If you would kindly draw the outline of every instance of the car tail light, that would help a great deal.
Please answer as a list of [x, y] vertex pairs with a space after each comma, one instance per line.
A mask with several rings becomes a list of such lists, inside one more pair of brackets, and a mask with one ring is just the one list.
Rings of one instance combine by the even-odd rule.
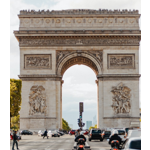
[[118, 143], [119, 143], [119, 141], [115, 141]]
[[89, 135], [92, 136], [92, 134]]
[[112, 150], [119, 150], [115, 148], [115, 149]]
[[79, 148], [83, 148], [83, 145], [80, 145]]

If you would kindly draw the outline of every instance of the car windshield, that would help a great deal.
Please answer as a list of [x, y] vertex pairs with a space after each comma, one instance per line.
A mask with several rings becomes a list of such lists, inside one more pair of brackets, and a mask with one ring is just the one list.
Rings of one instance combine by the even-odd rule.
[[125, 131], [121, 130], [118, 130], [118, 135], [125, 135]]
[[135, 140], [137, 141], [132, 141], [130, 144], [130, 148], [133, 149], [137, 149], [141, 150], [141, 140]]
[[105, 131], [105, 134], [111, 134], [111, 132], [109, 131]]
[[101, 130], [92, 130], [92, 133], [101, 133]]

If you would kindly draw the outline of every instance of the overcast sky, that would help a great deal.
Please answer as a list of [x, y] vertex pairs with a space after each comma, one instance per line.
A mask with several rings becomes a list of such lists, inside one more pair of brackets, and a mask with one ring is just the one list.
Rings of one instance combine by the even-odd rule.
[[[138, 9], [141, 14], [141, 1], [139, 0], [75, 0], [20, 0], [10, 0], [10, 77], [13, 78], [18, 78], [19, 72], [20, 72], [19, 67], [20, 67], [19, 54], [19, 44], [17, 40], [15, 38], [12, 31], [20, 29], [19, 28], [19, 20], [17, 15], [18, 15], [20, 10], [25, 9], [43, 10], [43, 9], [47, 10], [47, 9], [51, 10], [74, 9], [129, 9], [133, 10], [134, 9]], [[69, 124], [73, 124], [73, 128], [78, 128], [77, 123], [78, 114], [79, 102], [84, 102], [84, 109], [83, 118], [84, 122], [88, 121], [92, 121], [97, 112], [97, 87], [95, 83], [96, 77], [93, 71], [89, 68], [85, 66], [81, 65], [75, 65], [68, 69], [65, 73], [63, 77], [64, 82], [63, 87], [63, 118], [68, 121]]]

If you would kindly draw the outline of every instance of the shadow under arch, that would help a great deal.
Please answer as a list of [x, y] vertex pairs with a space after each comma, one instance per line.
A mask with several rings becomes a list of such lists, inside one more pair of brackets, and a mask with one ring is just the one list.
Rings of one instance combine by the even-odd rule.
[[96, 76], [99, 74], [103, 73], [102, 72], [101, 68], [102, 64], [101, 65], [97, 58], [92, 55], [92, 56], [89, 54], [84, 52], [80, 53], [76, 52], [74, 53], [72, 53], [68, 55], [67, 56], [62, 58], [58, 63], [57, 70], [57, 75], [59, 75], [63, 76], [63, 75], [67, 69], [74, 65], [78, 64], [81, 65], [79, 64], [85, 65], [89, 67], [95, 72]]

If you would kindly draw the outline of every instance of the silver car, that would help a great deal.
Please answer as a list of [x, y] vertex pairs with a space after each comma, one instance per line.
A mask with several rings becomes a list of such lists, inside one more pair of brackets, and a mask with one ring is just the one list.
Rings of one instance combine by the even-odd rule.
[[128, 139], [122, 148], [122, 150], [141, 150], [141, 137], [135, 137]]

